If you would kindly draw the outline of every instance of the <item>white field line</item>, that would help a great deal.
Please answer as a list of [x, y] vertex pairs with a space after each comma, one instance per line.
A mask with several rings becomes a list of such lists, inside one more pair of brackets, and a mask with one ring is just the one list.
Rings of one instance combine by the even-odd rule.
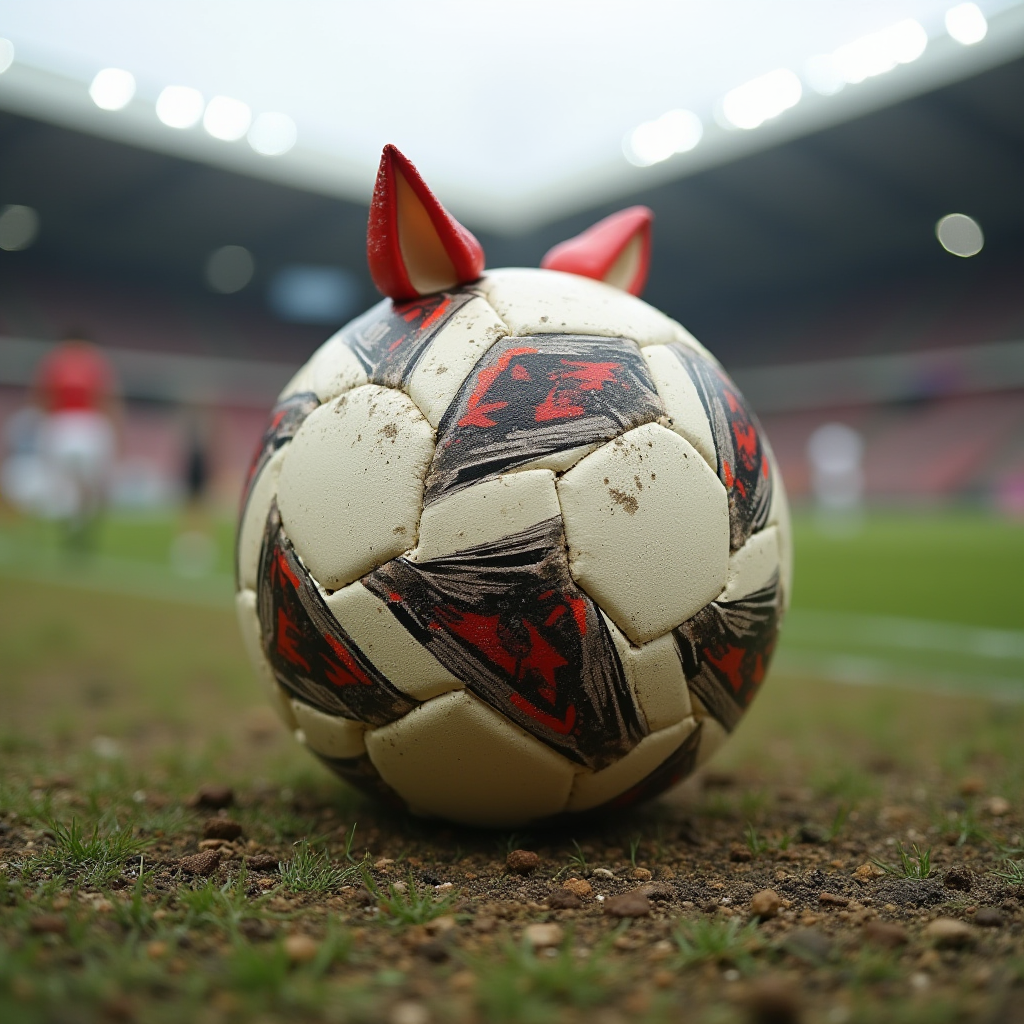
[[802, 640], [824, 645], [853, 642], [882, 648], [949, 653], [992, 659], [1024, 660], [1024, 631], [1004, 630], [917, 619], [804, 609], [792, 609], [787, 616], [783, 633], [788, 645], [802, 646]]

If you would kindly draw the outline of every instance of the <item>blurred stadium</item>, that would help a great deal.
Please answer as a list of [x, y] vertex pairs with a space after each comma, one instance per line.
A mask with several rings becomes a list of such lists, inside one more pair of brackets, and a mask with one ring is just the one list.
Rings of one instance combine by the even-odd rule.
[[[781, 663], [791, 671], [853, 681], [1024, 691], [1024, 5], [1005, 2], [792, 3], [785, 19], [755, 4], [640, 5], [625, 22], [618, 7], [556, 6], [544, 36], [497, 6], [479, 17], [464, 4], [388, 5], [403, 31], [390, 41], [362, 6], [299, 4], [281, 21], [266, 4], [132, 6], [107, 0], [94, 5], [0, 3], [0, 422], [24, 410], [41, 362], [67, 332], [88, 335], [111, 359], [124, 407], [110, 513], [91, 559], [70, 562], [51, 527], [5, 504], [0, 522], [0, 574], [217, 606], [231, 601], [231, 520], [241, 481], [275, 393], [330, 332], [376, 299], [365, 266], [365, 220], [379, 146], [394, 140], [421, 165], [447, 205], [482, 239], [491, 266], [536, 265], [546, 249], [613, 210], [638, 202], [655, 210], [655, 259], [645, 298], [682, 322], [720, 358], [763, 418], [798, 514], [798, 586]], [[744, 19], [760, 44], [728, 47], [731, 19]], [[187, 467], [199, 458], [208, 486], [189, 504]], [[516, 57], [495, 61], [500, 39]]]

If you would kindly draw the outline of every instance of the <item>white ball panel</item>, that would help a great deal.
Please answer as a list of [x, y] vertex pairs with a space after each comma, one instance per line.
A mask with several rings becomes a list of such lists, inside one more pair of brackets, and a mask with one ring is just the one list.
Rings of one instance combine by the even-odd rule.
[[345, 392], [366, 384], [368, 380], [366, 372], [348, 344], [343, 341], [340, 330], [324, 343], [312, 356], [300, 374], [307, 390], [311, 390], [324, 402], [337, 397]]
[[782, 477], [773, 455], [769, 454], [772, 477], [772, 502], [770, 507], [768, 521], [777, 527], [780, 569], [782, 588], [782, 611], [788, 610], [792, 593], [793, 558], [792, 525], [788, 501]]
[[533, 469], [548, 469], [556, 473], [564, 473], [587, 455], [598, 448], [604, 442], [597, 442], [592, 444], [569, 448], [553, 452], [515, 469], [516, 472]]
[[698, 452], [683, 438], [658, 424], [645, 424], [602, 446], [561, 477], [558, 490], [569, 551], [570, 569], [575, 579], [635, 644], [649, 641], [678, 625], [720, 594], [725, 585], [729, 550], [728, 500], [723, 485]]
[[279, 482], [278, 502], [285, 530], [311, 574], [326, 588], [338, 589], [414, 546], [426, 473], [434, 448], [431, 428], [408, 396], [393, 389], [367, 385], [349, 392], [310, 413], [285, 451]]
[[700, 744], [695, 767], [701, 767], [713, 757], [725, 742], [729, 735], [716, 719], [709, 717], [703, 719]]
[[632, 645], [625, 636], [608, 617], [604, 616], [606, 624], [612, 636], [628, 682], [650, 730], [655, 731], [669, 727], [689, 717], [692, 713], [689, 690], [672, 634], [665, 634], [639, 646]]
[[366, 727], [345, 717], [328, 715], [299, 701], [292, 700], [291, 704], [297, 724], [296, 737], [313, 751], [327, 757], [338, 758], [355, 758], [365, 753], [364, 733]]
[[717, 455], [710, 425], [704, 408], [692, 379], [680, 361], [670, 349], [664, 346], [650, 346], [643, 349], [643, 353], [658, 391], [665, 404], [666, 412], [671, 421], [670, 428], [691, 443], [704, 458], [710, 467], [717, 472]]
[[592, 335], [629, 338], [640, 344], [664, 343], [679, 339], [682, 329], [674, 321], [640, 299], [605, 283], [576, 275], [547, 270], [513, 268], [488, 272], [474, 288], [482, 293], [513, 334], [517, 336], [548, 333]]
[[729, 602], [745, 597], [764, 587], [779, 568], [778, 527], [769, 526], [750, 537], [741, 549], [731, 555], [729, 560], [727, 585], [719, 600]]
[[423, 510], [419, 528], [419, 543], [412, 557], [418, 561], [425, 561], [499, 539], [521, 531], [537, 523], [559, 516], [560, 508], [556, 491], [554, 473], [549, 470], [533, 470], [509, 474], [456, 492], [429, 505]]
[[272, 706], [289, 730], [293, 731], [298, 727], [289, 697], [278, 683], [262, 649], [260, 626], [256, 610], [256, 593], [251, 590], [241, 590], [236, 595], [235, 601], [236, 611], [244, 646], [258, 677], [263, 685]]
[[256, 587], [259, 558], [267, 518], [277, 491], [278, 480], [283, 459], [283, 451], [277, 451], [264, 466], [253, 483], [240, 524], [237, 549], [239, 585], [251, 589]]
[[340, 624], [364, 654], [394, 686], [418, 700], [426, 700], [452, 690], [462, 688], [463, 683], [442, 666], [402, 625], [383, 602], [357, 581], [326, 597], [326, 603]]
[[579, 774], [575, 778], [567, 808], [571, 812], [585, 811], [613, 799], [645, 778], [665, 761], [682, 743], [695, 727], [695, 722], [691, 717], [684, 721], [648, 735], [634, 748], [612, 765], [597, 772]]
[[408, 393], [431, 425], [435, 428], [475, 364], [494, 342], [510, 332], [483, 298], [476, 298], [458, 310], [432, 340], [408, 382]]
[[419, 815], [442, 817], [471, 826], [514, 827], [561, 811], [566, 806], [575, 773], [572, 765], [465, 690], [440, 696], [418, 707], [398, 720], [366, 734], [366, 747], [371, 760], [383, 778]]

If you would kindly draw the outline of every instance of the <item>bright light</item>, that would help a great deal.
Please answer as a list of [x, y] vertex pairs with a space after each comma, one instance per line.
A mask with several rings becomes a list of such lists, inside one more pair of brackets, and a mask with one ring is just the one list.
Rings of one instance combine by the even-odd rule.
[[160, 121], [169, 127], [180, 129], [186, 129], [195, 125], [202, 115], [204, 104], [203, 95], [194, 88], [183, 86], [167, 86], [159, 95], [156, 104], [156, 114]]
[[7, 251], [16, 251], [28, 248], [36, 238], [39, 228], [39, 216], [33, 208], [21, 205], [8, 205], [0, 208], [0, 249]]
[[203, 126], [212, 137], [225, 141], [235, 141], [243, 137], [248, 130], [252, 119], [250, 107], [241, 101], [225, 96], [214, 96], [207, 105], [203, 120]]
[[832, 56], [828, 55], [818, 55], [808, 59], [804, 67], [804, 78], [815, 92], [827, 96], [835, 95], [845, 87], [846, 82], [837, 69]]
[[690, 110], [677, 109], [668, 112], [655, 120], [642, 123], [627, 136], [623, 144], [624, 152], [628, 160], [636, 166], [649, 166], [667, 159], [675, 154], [690, 151], [700, 142], [703, 132], [703, 126], [699, 117]]
[[248, 141], [254, 151], [265, 156], [276, 156], [284, 154], [295, 146], [297, 139], [297, 129], [293, 119], [282, 113], [265, 112], [257, 116], [248, 132]]
[[838, 74], [849, 84], [858, 84], [869, 78], [891, 71], [898, 65], [912, 62], [922, 55], [927, 45], [927, 34], [922, 26], [914, 19], [907, 19], [880, 31], [859, 38], [837, 49], [832, 55], [832, 60]]
[[971, 257], [980, 252], [984, 244], [983, 232], [979, 224], [971, 217], [957, 212], [943, 217], [936, 223], [935, 232], [937, 238], [944, 249], [952, 254], [963, 257]]
[[115, 68], [109, 68], [98, 71], [89, 88], [89, 95], [97, 106], [105, 110], [115, 111], [124, 108], [133, 98], [136, 88], [135, 78], [130, 72]]
[[988, 24], [983, 13], [975, 3], [961, 3], [947, 11], [945, 17], [945, 25], [948, 33], [954, 40], [963, 45], [972, 45], [982, 40], [987, 33]]
[[252, 254], [242, 246], [228, 245], [215, 250], [208, 256], [205, 267], [205, 275], [208, 286], [214, 291], [224, 294], [230, 294], [244, 289], [253, 277], [255, 266]]
[[802, 88], [799, 77], [789, 69], [778, 69], [737, 87], [726, 94], [721, 103], [721, 112], [729, 126], [744, 129], [753, 129], [797, 104], [802, 96]]
[[14, 59], [14, 47], [12, 42], [6, 38], [0, 37], [0, 74], [6, 71], [11, 65]]

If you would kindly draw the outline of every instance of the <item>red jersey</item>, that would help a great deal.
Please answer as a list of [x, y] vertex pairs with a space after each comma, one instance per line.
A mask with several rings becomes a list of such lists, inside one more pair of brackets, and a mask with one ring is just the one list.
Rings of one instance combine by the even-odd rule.
[[114, 376], [108, 360], [95, 346], [82, 342], [67, 342], [59, 346], [45, 358], [39, 372], [39, 390], [43, 406], [48, 412], [83, 411], [101, 411], [114, 391]]

